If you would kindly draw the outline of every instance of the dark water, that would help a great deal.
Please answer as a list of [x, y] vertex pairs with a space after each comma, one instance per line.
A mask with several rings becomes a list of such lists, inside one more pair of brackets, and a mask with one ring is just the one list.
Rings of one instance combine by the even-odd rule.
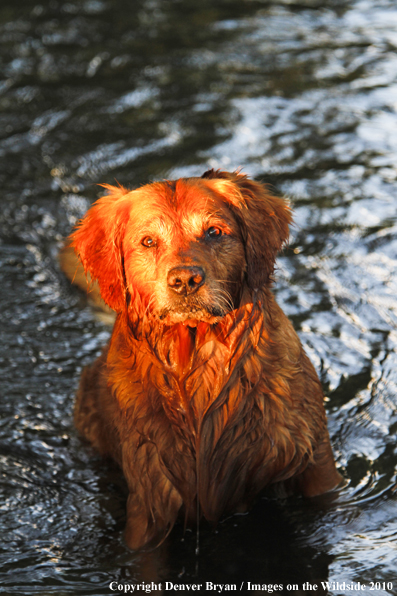
[[[300, 593], [397, 595], [396, 433], [397, 429], [397, 221], [397, 6], [393, 0], [262, 0], [103, 0], [34, 2], [2, 0], [0, 8], [0, 56], [1, 304], [1, 410], [0, 591], [7, 594], [111, 595], [110, 582], [237, 583], [284, 584], [300, 585]], [[277, 291], [279, 302], [292, 319], [321, 376], [328, 395], [329, 425], [337, 461], [349, 483], [336, 499], [276, 502], [261, 500], [249, 515], [233, 517], [218, 526], [217, 531], [201, 527], [199, 557], [195, 555], [196, 535], [177, 527], [163, 548], [153, 553], [135, 555], [123, 545], [125, 489], [121, 475], [79, 442], [71, 421], [73, 396], [82, 366], [91, 361], [109, 336], [109, 327], [95, 317], [84, 298], [60, 274], [56, 256], [62, 238], [99, 193], [96, 183], [118, 181], [130, 187], [159, 178], [201, 174], [208, 166], [232, 169], [242, 166], [245, 172], [269, 182], [293, 201], [296, 221], [290, 247], [279, 260]], [[339, 582], [328, 589], [302, 592], [302, 583]], [[341, 582], [367, 584], [367, 591], [349, 591]]]

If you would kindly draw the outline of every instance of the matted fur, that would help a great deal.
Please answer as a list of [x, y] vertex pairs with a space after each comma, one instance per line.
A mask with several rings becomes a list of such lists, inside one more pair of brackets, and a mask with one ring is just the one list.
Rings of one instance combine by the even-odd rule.
[[126, 543], [133, 549], [162, 540], [182, 511], [188, 522], [201, 516], [216, 522], [224, 512], [245, 509], [266, 485], [280, 483], [309, 497], [333, 489], [341, 481], [335, 466], [328, 435], [321, 387], [317, 376], [289, 320], [276, 303], [270, 288], [276, 254], [287, 239], [291, 213], [284, 200], [271, 195], [265, 187], [241, 174], [210, 170], [201, 177], [153, 183], [130, 192], [122, 188], [108, 187], [109, 193], [94, 204], [71, 237], [72, 244], [90, 278], [97, 280], [103, 300], [118, 314], [110, 343], [99, 359], [83, 372], [75, 408], [76, 428], [103, 454], [112, 456], [122, 468], [128, 484]]

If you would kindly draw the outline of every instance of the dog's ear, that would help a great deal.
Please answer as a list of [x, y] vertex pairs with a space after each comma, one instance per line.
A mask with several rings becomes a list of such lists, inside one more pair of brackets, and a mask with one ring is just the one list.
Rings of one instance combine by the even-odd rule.
[[124, 308], [126, 301], [126, 288], [123, 259], [123, 248], [122, 243], [126, 225], [129, 219], [130, 211], [130, 200], [126, 196], [129, 191], [121, 187], [103, 186], [109, 190], [109, 194], [99, 199], [88, 211], [75, 230], [70, 236], [71, 244], [83, 264], [85, 272], [90, 274], [92, 280], [98, 280], [101, 296], [108, 306], [118, 313]]
[[240, 227], [245, 246], [247, 266], [247, 284], [252, 289], [257, 289], [268, 283], [274, 270], [276, 256], [289, 237], [289, 225], [292, 220], [291, 211], [285, 200], [271, 194], [266, 186], [262, 184], [249, 179], [246, 175], [236, 172], [230, 173], [218, 170], [210, 170], [201, 177], [209, 181], [210, 186], [224, 197], [231, 207]]

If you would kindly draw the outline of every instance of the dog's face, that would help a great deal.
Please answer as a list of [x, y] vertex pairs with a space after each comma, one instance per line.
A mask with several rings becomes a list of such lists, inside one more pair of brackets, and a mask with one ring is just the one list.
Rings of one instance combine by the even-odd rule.
[[215, 322], [238, 305], [242, 283], [246, 269], [245, 251], [240, 228], [230, 208], [224, 201], [203, 182], [190, 183], [185, 181], [179, 181], [172, 185], [159, 184], [136, 191], [123, 241], [124, 265], [127, 287], [138, 292], [143, 299], [150, 313], [163, 322], [170, 325], [181, 322], [194, 326], [200, 321]]
[[290, 212], [284, 201], [270, 195], [262, 185], [248, 180], [244, 175], [210, 171], [202, 177], [150, 184], [131, 192], [118, 188], [108, 187], [111, 193], [97, 202], [90, 210], [72, 237], [74, 246], [91, 277], [98, 280], [103, 298], [111, 308], [119, 312], [125, 308], [129, 302], [167, 325], [182, 323], [194, 326], [201, 321], [213, 323], [238, 306], [244, 286], [254, 290], [266, 285], [273, 270], [275, 257], [287, 237]]

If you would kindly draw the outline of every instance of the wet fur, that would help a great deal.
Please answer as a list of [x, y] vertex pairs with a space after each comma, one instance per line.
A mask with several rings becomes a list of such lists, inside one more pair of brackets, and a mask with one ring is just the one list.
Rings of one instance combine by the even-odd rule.
[[[289, 320], [278, 306], [270, 289], [275, 258], [288, 236], [291, 213], [284, 200], [271, 195], [265, 187], [241, 174], [210, 170], [201, 177], [154, 183], [130, 192], [122, 188], [108, 187], [109, 193], [91, 208], [70, 239], [87, 273], [98, 282], [103, 301], [118, 314], [110, 343], [93, 365], [83, 371], [75, 408], [75, 422], [79, 432], [103, 454], [113, 457], [122, 468], [128, 484], [126, 542], [133, 549], [161, 541], [182, 511], [188, 523], [202, 516], [215, 523], [224, 513], [246, 508], [266, 485], [275, 484], [310, 497], [332, 489], [341, 481], [335, 467], [326, 424], [322, 390], [316, 374]], [[190, 295], [177, 295], [167, 282], [170, 270], [179, 267], [200, 267], [205, 273], [204, 284]], [[219, 237], [211, 238], [207, 232], [214, 227], [223, 231]], [[150, 249], [141, 242], [148, 237], [157, 241]]]

